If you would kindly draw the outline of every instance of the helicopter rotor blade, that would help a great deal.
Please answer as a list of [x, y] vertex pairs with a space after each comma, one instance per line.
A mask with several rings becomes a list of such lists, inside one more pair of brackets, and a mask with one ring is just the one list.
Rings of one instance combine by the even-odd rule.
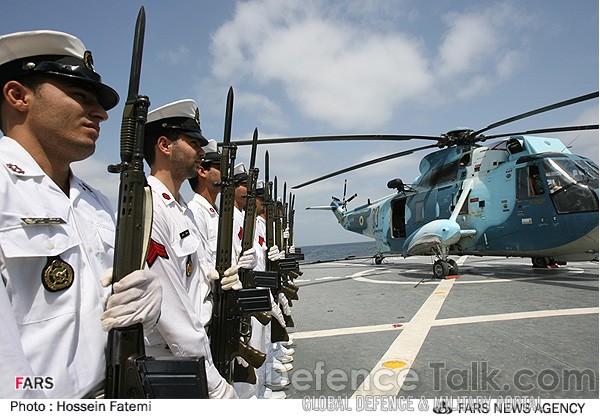
[[519, 132], [501, 134], [497, 134], [486, 136], [486, 139], [491, 139], [501, 137], [507, 137], [521, 135], [538, 134], [543, 133], [564, 132], [586, 130], [595, 130], [599, 129], [599, 125], [579, 125], [577, 126], [572, 126], [551, 128], [547, 128], [531, 130]]
[[592, 93], [587, 94], [546, 106], [533, 110], [499, 121], [488, 126], [473, 133], [473, 136], [476, 136], [484, 132], [503, 125], [525, 118], [542, 113], [552, 110], [567, 106], [599, 97], [599, 92], [597, 91]]
[[411, 154], [417, 151], [433, 148], [438, 148], [437, 144], [434, 144], [403, 151], [378, 158], [361, 163], [336, 171], [311, 180], [298, 185], [292, 187], [292, 189], [298, 189], [317, 182], [354, 170], [375, 164], [392, 159]]
[[[434, 140], [438, 141], [440, 138], [439, 136], [421, 135], [409, 135], [375, 134], [353, 134], [351, 135], [339, 135], [317, 136], [296, 137], [270, 138], [259, 139], [257, 143], [260, 144], [273, 144], [296, 143], [320, 142], [343, 141], [404, 141], [414, 139]], [[252, 144], [252, 140], [238, 140], [232, 142], [239, 146], [248, 145]], [[222, 144], [218, 143], [219, 147]]]

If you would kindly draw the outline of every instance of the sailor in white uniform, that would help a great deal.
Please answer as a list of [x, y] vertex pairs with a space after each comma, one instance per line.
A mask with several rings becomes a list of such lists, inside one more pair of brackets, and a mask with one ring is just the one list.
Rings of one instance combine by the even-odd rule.
[[0, 82], [3, 92], [0, 120], [4, 136], [0, 140], [0, 273], [0, 398], [77, 398], [94, 396], [103, 385], [106, 367], [105, 351], [108, 329], [142, 323], [148, 330], [157, 322], [161, 304], [161, 286], [154, 274], [139, 270], [124, 277], [110, 289], [114, 249], [115, 221], [113, 208], [102, 194], [74, 175], [70, 168], [72, 162], [86, 159], [93, 154], [99, 135], [99, 124], [108, 118], [107, 111], [118, 104], [119, 97], [113, 89], [102, 83], [100, 75], [94, 71], [91, 54], [79, 39], [66, 33], [51, 31], [32, 31], [0, 36]]
[[[236, 398], [234, 388], [221, 377], [212, 360], [209, 340], [194, 302], [198, 297], [202, 283], [210, 277], [214, 277], [203, 263], [208, 251], [203, 245], [198, 229], [191, 212], [179, 193], [182, 182], [196, 175], [205, 154], [201, 147], [209, 142], [201, 135], [197, 105], [193, 100], [187, 99], [168, 104], [149, 113], [146, 129], [144, 154], [151, 168], [151, 174], [147, 180], [152, 189], [154, 217], [151, 242], [147, 262], [148, 268], [159, 275], [163, 288], [163, 301], [161, 318], [153, 333], [147, 336], [147, 352], [152, 355], [204, 356], [210, 398]], [[224, 290], [242, 288], [237, 274], [237, 266], [232, 266], [221, 279], [221, 285]]]
[[[215, 269], [218, 236], [219, 218], [217, 203], [217, 198], [220, 192], [220, 155], [217, 148], [217, 142], [211, 138], [203, 149], [206, 153], [203, 161], [198, 170], [198, 175], [189, 179], [190, 186], [195, 193], [188, 205], [194, 217], [203, 245], [206, 250], [205, 257], [205, 263], [209, 269]], [[206, 328], [211, 319], [213, 306], [211, 285], [209, 281], [203, 281], [200, 285], [198, 295], [193, 302], [200, 315], [200, 321]]]

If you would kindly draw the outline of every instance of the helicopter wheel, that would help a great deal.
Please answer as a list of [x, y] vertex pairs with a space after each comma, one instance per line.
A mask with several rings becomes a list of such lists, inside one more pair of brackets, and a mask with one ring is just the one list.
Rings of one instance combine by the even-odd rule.
[[435, 278], [444, 278], [448, 275], [450, 270], [449, 265], [445, 260], [439, 259], [434, 262], [433, 267], [433, 273]]
[[539, 257], [533, 257], [531, 258], [533, 267], [536, 268], [546, 268], [549, 264], [550, 259], [546, 257], [541, 257], [537, 256]]
[[448, 259], [447, 262], [449, 266], [449, 274], [452, 275], [458, 275], [459, 270], [456, 261], [452, 260], [453, 259]]
[[379, 253], [377, 253], [374, 257], [375, 264], [380, 266], [384, 258], [383, 254]]

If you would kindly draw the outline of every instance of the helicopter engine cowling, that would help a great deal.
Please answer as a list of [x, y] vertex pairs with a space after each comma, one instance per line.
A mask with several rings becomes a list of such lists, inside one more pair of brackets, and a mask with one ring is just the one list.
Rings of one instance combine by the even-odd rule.
[[461, 230], [460, 226], [456, 221], [447, 219], [440, 219], [429, 222], [413, 232], [406, 240], [403, 246], [403, 252], [405, 256], [432, 254], [434, 248], [443, 247], [448, 247], [458, 242], [461, 237]]

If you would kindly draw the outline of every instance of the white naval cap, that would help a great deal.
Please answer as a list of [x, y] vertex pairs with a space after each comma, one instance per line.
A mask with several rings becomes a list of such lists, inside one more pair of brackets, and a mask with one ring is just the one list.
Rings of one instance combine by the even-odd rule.
[[193, 138], [200, 140], [202, 146], [206, 146], [209, 142], [202, 134], [200, 126], [198, 106], [195, 101], [191, 99], [183, 99], [162, 106], [148, 113], [147, 120], [145, 127], [146, 135], [164, 130], [174, 130], [179, 131]]
[[265, 182], [262, 180], [257, 180], [256, 187], [256, 196], [262, 198], [264, 198], [265, 194]]
[[242, 183], [246, 183], [248, 178], [246, 169], [243, 163], [239, 163], [234, 166], [234, 182], [237, 184]]
[[119, 101], [119, 97], [116, 91], [110, 87], [102, 83], [100, 75], [94, 71], [92, 54], [77, 37], [66, 33], [49, 30], [35, 30], [37, 31], [18, 32], [0, 36], [0, 86], [11, 80], [16, 80], [26, 75], [47, 74], [78, 80], [92, 87], [97, 94], [99, 103], [107, 110], [116, 106]]
[[206, 152], [204, 159], [204, 163], [214, 165], [220, 165], [221, 159], [221, 155], [218, 151], [217, 141], [213, 139], [209, 139], [207, 145], [201, 148]]
[[217, 144], [216, 140], [212, 139], [208, 139], [208, 144], [202, 147], [202, 148], [207, 154], [212, 152], [213, 153], [219, 152], [218, 151]]

